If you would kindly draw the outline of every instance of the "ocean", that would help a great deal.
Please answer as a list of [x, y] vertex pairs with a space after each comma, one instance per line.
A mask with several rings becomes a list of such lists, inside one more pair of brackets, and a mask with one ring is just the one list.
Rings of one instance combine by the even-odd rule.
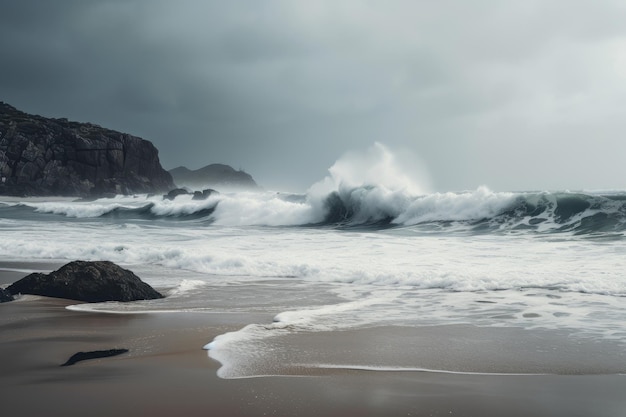
[[[110, 260], [132, 271], [166, 295], [165, 299], [124, 303], [75, 304], [69, 309], [127, 314], [191, 312], [224, 316], [245, 314], [251, 319], [249, 325], [206, 342], [209, 359], [222, 363], [218, 373], [222, 378], [243, 378], [269, 375], [314, 374], [316, 369], [349, 369], [467, 373], [560, 374], [625, 373], [626, 367], [623, 355], [626, 337], [626, 191], [578, 192], [494, 192], [485, 187], [463, 192], [415, 193], [404, 186], [395, 188], [379, 184], [352, 186], [338, 183], [313, 186], [307, 193], [251, 192], [216, 193], [201, 201], [184, 194], [171, 201], [159, 196], [136, 195], [88, 201], [65, 198], [0, 198], [0, 261], [62, 264], [74, 260]], [[33, 268], [15, 272], [32, 273]]]

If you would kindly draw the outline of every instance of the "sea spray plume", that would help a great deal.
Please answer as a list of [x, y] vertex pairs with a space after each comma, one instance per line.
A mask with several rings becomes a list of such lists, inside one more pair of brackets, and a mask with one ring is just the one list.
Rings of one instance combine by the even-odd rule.
[[[428, 192], [429, 186], [428, 178], [416, 157], [410, 158], [411, 166], [400, 162], [396, 155], [383, 144], [377, 142], [364, 152], [348, 152], [338, 160], [329, 170], [329, 176], [312, 186], [307, 193], [309, 202], [318, 216], [317, 223], [339, 223], [348, 224], [389, 223], [403, 212], [413, 199]], [[419, 181], [414, 174], [420, 171]]]
[[328, 169], [330, 175], [320, 182], [315, 184], [310, 191], [321, 187], [332, 187], [327, 192], [368, 186], [385, 188], [391, 191], [403, 191], [411, 195], [422, 195], [430, 192], [430, 181], [418, 158], [413, 155], [402, 160], [383, 144], [377, 142], [364, 151], [352, 151], [345, 154]]

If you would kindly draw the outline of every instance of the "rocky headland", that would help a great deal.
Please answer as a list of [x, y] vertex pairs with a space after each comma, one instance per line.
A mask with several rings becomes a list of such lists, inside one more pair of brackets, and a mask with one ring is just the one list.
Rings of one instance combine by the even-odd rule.
[[97, 125], [43, 117], [22, 112], [0, 101], [0, 195], [31, 196], [68, 196], [95, 197], [118, 194], [153, 193], [167, 192], [175, 187], [171, 175], [161, 167], [157, 150], [151, 142], [138, 137], [104, 128]]

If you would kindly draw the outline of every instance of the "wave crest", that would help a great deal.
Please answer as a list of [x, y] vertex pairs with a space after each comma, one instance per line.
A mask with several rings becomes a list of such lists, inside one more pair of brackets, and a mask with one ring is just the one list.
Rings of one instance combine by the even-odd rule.
[[413, 227], [422, 230], [462, 230], [474, 232], [519, 231], [554, 232], [573, 232], [578, 234], [619, 233], [626, 231], [626, 193], [604, 194], [559, 192], [517, 193], [495, 192], [483, 186], [473, 191], [454, 193], [434, 193], [416, 196], [402, 189], [393, 190], [382, 186], [363, 185], [351, 188], [344, 185], [325, 194], [240, 193], [215, 195], [205, 201], [195, 201], [181, 196], [172, 201], [152, 197], [107, 199], [85, 202], [24, 203], [0, 206], [0, 211], [6, 219], [30, 218], [39, 214], [63, 215], [70, 218], [87, 219], [95, 218], [130, 221], [162, 220], [179, 221], [193, 220], [223, 226], [305, 226], [349, 228], [353, 227], [368, 228]]

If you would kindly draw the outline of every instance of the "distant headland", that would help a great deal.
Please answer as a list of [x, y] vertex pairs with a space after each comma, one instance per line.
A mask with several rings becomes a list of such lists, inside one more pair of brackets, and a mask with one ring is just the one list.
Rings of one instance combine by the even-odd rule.
[[253, 190], [260, 188], [251, 175], [241, 170], [236, 170], [229, 165], [219, 164], [211, 164], [196, 170], [191, 170], [183, 166], [170, 170], [169, 172], [177, 186], [182, 187], [187, 187], [192, 189], [215, 188], [227, 188]]

